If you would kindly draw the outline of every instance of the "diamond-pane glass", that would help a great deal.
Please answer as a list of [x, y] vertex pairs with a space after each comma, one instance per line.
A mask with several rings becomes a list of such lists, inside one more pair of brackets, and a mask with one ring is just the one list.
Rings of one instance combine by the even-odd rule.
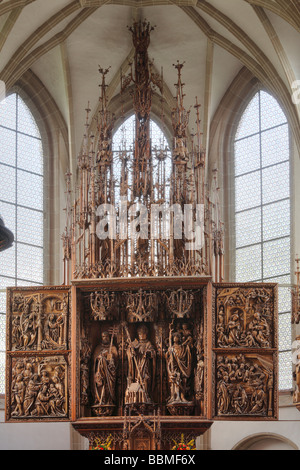
[[236, 210], [237, 212], [256, 207], [261, 205], [261, 177], [260, 170], [256, 172], [252, 173], [236, 178]]
[[290, 234], [290, 200], [286, 200], [265, 206], [263, 208], [263, 234], [264, 240], [269, 240], [282, 237], [289, 236]]
[[270, 279], [264, 279], [264, 281], [278, 284], [278, 309], [279, 313], [283, 313], [290, 312], [291, 310], [291, 277], [292, 276], [288, 275], [286, 276], [282, 276]]
[[5, 329], [6, 325], [6, 316], [2, 314], [0, 314], [0, 351], [5, 351], [6, 343], [6, 333]]
[[43, 249], [32, 246], [25, 245], [18, 243], [17, 248], [17, 278], [36, 282], [41, 283], [43, 279]]
[[260, 168], [260, 137], [258, 133], [257, 135], [240, 140], [235, 143], [235, 172], [236, 176], [238, 176], [248, 172], [251, 172]]
[[14, 94], [9, 96], [4, 100], [0, 102], [0, 125], [13, 130], [16, 130], [16, 94]]
[[279, 347], [282, 352], [280, 356], [280, 389], [292, 389], [292, 370], [291, 353], [286, 353], [291, 347], [291, 327], [290, 322], [291, 300], [290, 283], [291, 285], [290, 270], [291, 241], [290, 236], [291, 225], [290, 208], [290, 151], [289, 128], [286, 117], [276, 100], [266, 92], [260, 91], [256, 95], [247, 108], [240, 122], [236, 136], [235, 145], [235, 184], [236, 260], [236, 281], [241, 282], [260, 281], [278, 283], [278, 309], [281, 314], [279, 318]]
[[42, 175], [43, 171], [42, 158], [41, 160], [42, 147], [42, 143], [40, 139], [36, 139], [22, 134], [18, 134], [18, 138], [17, 142], [18, 146], [18, 167], [22, 169], [36, 173]]
[[29, 244], [41, 246], [42, 248], [43, 242], [43, 213], [20, 207], [18, 207], [17, 214], [17, 227], [18, 241]]
[[261, 133], [262, 157], [262, 166], [264, 167], [278, 163], [289, 159], [289, 148], [290, 144], [289, 139], [289, 131], [288, 124], [286, 124], [277, 128], [268, 130], [269, 131]]
[[4, 352], [0, 352], [0, 394], [4, 394], [5, 392], [5, 354]]
[[236, 140], [252, 135], [259, 132], [260, 128], [259, 127], [259, 115], [260, 111], [259, 100], [259, 94], [257, 94], [250, 103], [246, 109], [241, 119], [237, 132], [236, 136]]
[[256, 208], [258, 209], [253, 209], [243, 212], [236, 214], [236, 246], [237, 248], [258, 243], [260, 243], [261, 239], [261, 208]]
[[6, 311], [6, 293], [0, 291], [0, 314], [3, 313], [3, 315]]
[[34, 209], [39, 210], [43, 210], [43, 177], [19, 170], [18, 171], [18, 203], [23, 206]]
[[267, 93], [262, 91], [260, 94], [261, 118], [261, 130], [265, 130], [282, 124], [287, 122], [287, 119], [278, 102], [274, 97]]
[[291, 350], [287, 352], [283, 352], [279, 354], [279, 389], [282, 390], [289, 390], [293, 388], [293, 384], [292, 380], [293, 374], [292, 353]]
[[11, 204], [5, 203], [0, 201], [0, 211], [1, 217], [4, 221], [5, 226], [14, 233], [15, 232], [16, 220], [15, 206]]
[[290, 237], [264, 243], [263, 248], [263, 266], [264, 278], [279, 276], [281, 274], [290, 272]]
[[280, 315], [279, 322], [279, 348], [281, 351], [288, 350], [291, 348], [292, 342], [292, 336], [290, 322], [291, 324], [291, 317], [290, 313], [286, 313], [288, 314], [284, 314]]
[[260, 280], [262, 277], [262, 269], [261, 262], [262, 264], [261, 255], [261, 245], [257, 245], [236, 250], [236, 282], [247, 282], [251, 280]]
[[283, 199], [289, 198], [290, 194], [290, 166], [288, 162], [287, 163], [279, 164], [262, 170], [263, 204], [267, 204], [273, 202]]
[[[3, 252], [1, 252], [1, 257], [0, 274], [7, 276], [12, 277], [12, 278], [16, 276], [15, 257], [15, 247], [13, 247]], [[2, 288], [1, 285], [0, 288]]]
[[30, 111], [17, 94], [13, 94], [0, 104], [0, 213], [7, 227], [14, 233], [15, 242], [11, 248], [1, 253], [0, 270], [0, 394], [4, 393], [5, 371], [5, 335], [6, 287], [43, 285], [43, 279], [43, 157], [41, 137], [35, 121]]
[[18, 131], [25, 134], [35, 137], [40, 138], [40, 133], [38, 127], [34, 118], [32, 114], [29, 109], [20, 97], [18, 95]]
[[1, 141], [0, 150], [0, 162], [12, 166], [16, 166], [16, 132], [5, 128], [0, 126], [0, 143]]
[[1, 181], [0, 188], [0, 200], [7, 202], [15, 203], [16, 201], [16, 170], [13, 168], [0, 164], [0, 177]]

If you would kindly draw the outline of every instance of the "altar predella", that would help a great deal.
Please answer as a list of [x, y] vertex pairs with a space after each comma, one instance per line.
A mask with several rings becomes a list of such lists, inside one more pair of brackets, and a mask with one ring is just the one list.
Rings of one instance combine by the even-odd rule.
[[[168, 450], [183, 437], [187, 442], [204, 433], [215, 420], [276, 420], [278, 416], [278, 358], [277, 289], [275, 284], [234, 284], [224, 282], [224, 247], [216, 171], [211, 179], [207, 173], [206, 154], [201, 138], [200, 107], [196, 98], [195, 108], [197, 119], [195, 136], [188, 133], [190, 113], [184, 106], [183, 64], [174, 64], [177, 72], [176, 95], [170, 115], [173, 132], [172, 146], [153, 147], [150, 132], [150, 119], [153, 103], [160, 103], [162, 127], [167, 119], [163, 74], [158, 73], [148, 55], [152, 28], [148, 22], [137, 21], [130, 27], [135, 53], [127, 74], [121, 74], [121, 95], [125, 100], [132, 96], [135, 115], [135, 137], [133, 142], [123, 141], [119, 150], [113, 152], [112, 143], [113, 131], [120, 123], [109, 109], [106, 80], [109, 69], [99, 69], [102, 79], [99, 105], [93, 120], [88, 106], [84, 139], [78, 162], [77, 191], [72, 202], [71, 175], [67, 175], [67, 224], [63, 235], [64, 269], [64, 284], [60, 286], [8, 289], [6, 396], [6, 420], [13, 423], [71, 421], [76, 430], [89, 439], [91, 446], [110, 437], [113, 450]], [[152, 204], [192, 209], [192, 221], [197, 225], [197, 207], [203, 208], [201, 245], [187, 237], [182, 218], [173, 210], [167, 218], [160, 215], [155, 220], [155, 236], [142, 226], [142, 215], [150, 224]], [[99, 222], [107, 236], [99, 237]], [[126, 217], [120, 213], [125, 200]]]

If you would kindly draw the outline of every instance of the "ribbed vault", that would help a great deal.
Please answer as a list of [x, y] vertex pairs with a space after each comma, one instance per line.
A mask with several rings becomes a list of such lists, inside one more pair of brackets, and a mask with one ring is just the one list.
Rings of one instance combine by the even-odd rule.
[[[126, 28], [134, 18], [144, 17], [157, 27], [152, 36], [150, 50], [158, 71], [163, 66], [167, 104], [171, 108], [176, 75], [172, 65], [178, 60], [186, 62], [184, 72], [187, 106], [193, 106], [196, 95], [202, 104], [202, 122], [205, 142], [208, 142], [210, 125], [230, 85], [242, 68], [246, 68], [268, 91], [276, 96], [287, 114], [293, 131], [295, 140], [300, 149], [300, 128], [299, 123], [300, 107], [292, 101], [292, 87], [300, 72], [300, 66], [295, 42], [299, 44], [300, 10], [299, 0], [188, 0], [53, 0], [47, 3], [43, 0], [5, 0], [0, 3], [0, 79], [5, 82], [8, 91], [18, 83], [24, 83], [29, 71], [38, 77], [52, 97], [65, 121], [69, 136], [70, 161], [74, 160], [81, 145], [84, 109], [89, 100], [96, 113], [99, 90], [98, 63], [103, 67], [113, 67], [109, 77], [109, 98], [115, 100], [119, 93], [121, 67], [125, 73], [132, 51], [131, 38]], [[191, 131], [195, 120], [192, 108]]]

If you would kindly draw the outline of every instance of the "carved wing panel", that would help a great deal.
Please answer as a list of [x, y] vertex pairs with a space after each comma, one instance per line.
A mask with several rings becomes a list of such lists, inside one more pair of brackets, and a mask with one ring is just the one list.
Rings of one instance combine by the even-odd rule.
[[277, 410], [278, 406], [278, 360], [277, 345], [278, 341], [277, 312], [277, 286], [273, 284], [220, 284], [214, 285], [213, 298], [213, 334], [214, 356], [213, 387], [214, 391], [213, 406], [215, 418], [250, 419], [276, 419], [278, 414]]
[[7, 290], [7, 356], [6, 379], [6, 394], [7, 398], [6, 421], [46, 421], [69, 420], [70, 351], [69, 353], [70, 338], [69, 288], [52, 287], [48, 288], [12, 288]]

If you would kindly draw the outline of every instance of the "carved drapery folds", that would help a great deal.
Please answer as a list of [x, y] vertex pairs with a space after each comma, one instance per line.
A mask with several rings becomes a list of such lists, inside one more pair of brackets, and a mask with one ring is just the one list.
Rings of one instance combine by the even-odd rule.
[[37, 356], [39, 357], [13, 357], [11, 361], [11, 387], [9, 399], [10, 399], [10, 417], [13, 419], [25, 419], [27, 418], [36, 420], [45, 419], [64, 419], [68, 418], [68, 381], [67, 372], [68, 368], [66, 360], [63, 356], [46, 357]]
[[215, 351], [215, 416], [221, 418], [227, 417], [272, 418], [277, 416], [277, 402], [276, 393], [278, 380], [277, 367], [278, 358], [277, 349], [277, 286], [265, 284], [227, 285], [221, 284], [216, 287], [214, 296], [215, 316], [215, 329], [214, 333]]
[[[176, 289], [160, 290], [140, 288], [136, 290], [116, 291], [100, 290], [83, 294], [82, 331], [80, 367], [81, 385], [81, 405], [94, 416], [116, 416], [120, 411], [132, 414], [151, 414], [160, 407], [168, 415], [190, 415], [197, 409], [199, 414], [203, 413], [204, 407], [205, 372], [204, 345], [204, 308], [201, 304], [202, 289], [192, 290]], [[86, 378], [88, 369], [90, 371], [89, 382]], [[95, 313], [97, 304], [99, 312]]]
[[69, 355], [68, 350], [70, 341], [69, 334], [69, 292], [67, 288], [40, 288], [8, 289], [7, 342], [7, 367], [6, 371], [7, 383], [7, 405], [6, 412], [7, 420], [21, 420], [48, 421], [67, 420], [69, 416]]
[[244, 415], [264, 417], [273, 416], [273, 385], [274, 381], [273, 356], [248, 355], [241, 354], [239, 355], [223, 355], [217, 356], [217, 404], [218, 416], [246, 416]]
[[[205, 419], [256, 419], [271, 420], [277, 418], [278, 363], [276, 314], [277, 308], [276, 286], [269, 284], [211, 284], [209, 280], [200, 284], [188, 278], [184, 283], [160, 285], [133, 280], [125, 284], [122, 280], [109, 285], [100, 282], [94, 287], [86, 284], [74, 288], [73, 311], [76, 316], [76, 333], [70, 337], [69, 290], [64, 287], [12, 289], [8, 291], [7, 362], [7, 421], [53, 421], [70, 419], [71, 401], [76, 409], [76, 419], [91, 418], [112, 422], [127, 415], [136, 423], [140, 414], [150, 419], [159, 414], [162, 420]], [[146, 442], [145, 428], [140, 428], [136, 436], [137, 442]], [[299, 399], [299, 387], [298, 383], [294, 399]], [[76, 368], [70, 369], [71, 357]], [[70, 384], [76, 384], [71, 395]]]
[[236, 287], [234, 288], [226, 288], [219, 290], [217, 300], [216, 345], [221, 348], [269, 348], [273, 347], [274, 329], [274, 317], [272, 313], [274, 309], [274, 294], [272, 289], [265, 287], [260, 287], [242, 288]]
[[11, 306], [11, 324], [10, 349], [13, 351], [36, 351], [59, 350], [68, 350], [68, 317], [69, 301], [67, 292], [59, 295], [55, 292], [51, 293], [44, 293], [36, 290], [31, 292], [22, 291], [13, 295]]

